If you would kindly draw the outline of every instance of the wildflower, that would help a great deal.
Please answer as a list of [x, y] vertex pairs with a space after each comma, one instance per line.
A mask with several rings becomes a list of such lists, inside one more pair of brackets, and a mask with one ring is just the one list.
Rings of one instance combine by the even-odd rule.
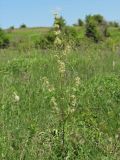
[[57, 106], [57, 105], [55, 97], [52, 97], [50, 102], [53, 104], [55, 105], [53, 106]]
[[75, 112], [75, 108], [71, 107], [73, 108], [68, 108], [68, 113], [74, 113]]
[[63, 56], [66, 56], [67, 54], [68, 53], [64, 50], [63, 52]]
[[55, 45], [61, 45], [62, 43], [61, 39], [57, 37], [56, 38], [54, 42]]
[[49, 92], [53, 92], [55, 90], [54, 86], [50, 84], [47, 77], [43, 77], [42, 80], [43, 78], [43, 90], [48, 90]]
[[61, 32], [59, 29], [58, 31], [54, 31], [54, 33], [57, 37]]
[[14, 94], [14, 98], [15, 102], [19, 102], [20, 98], [16, 93], [17, 92], [12, 93]]
[[56, 19], [59, 19], [60, 17], [58, 11], [54, 11], [54, 13], [53, 14]]
[[57, 59], [61, 59], [60, 58], [57, 54], [53, 56]]
[[60, 19], [60, 17], [58, 13], [55, 15], [56, 20], [57, 19]]
[[48, 88], [49, 86], [49, 82], [47, 77], [43, 77], [42, 80], [43, 78], [43, 86], [44, 88]]
[[58, 24], [54, 24], [54, 28], [59, 29], [59, 25]]
[[43, 77], [42, 79], [44, 82], [48, 81], [48, 78], [47, 77]]
[[51, 106], [52, 106], [55, 111], [59, 111], [58, 110], [56, 99], [55, 97], [52, 97], [50, 101]]
[[51, 92], [53, 92], [55, 89], [53, 85], [49, 85], [48, 87], [48, 91]]
[[65, 63], [60, 60], [58, 60], [59, 70], [59, 71], [61, 74], [65, 73]]
[[66, 45], [65, 48], [65, 52], [69, 52], [71, 48], [70, 45]]
[[75, 80], [75, 84], [77, 88], [80, 84], [80, 77], [76, 77]]
[[76, 96], [75, 95], [71, 95], [70, 98], [71, 104], [74, 108], [76, 105]]

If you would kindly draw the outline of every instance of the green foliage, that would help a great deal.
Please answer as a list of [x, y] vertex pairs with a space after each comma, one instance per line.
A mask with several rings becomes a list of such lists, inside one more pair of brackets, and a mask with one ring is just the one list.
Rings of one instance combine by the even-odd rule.
[[86, 20], [86, 35], [88, 38], [92, 38], [95, 42], [100, 42], [98, 41], [102, 40], [102, 36], [97, 23], [91, 16], [90, 18]]
[[119, 27], [119, 23], [115, 21], [114, 22], [110, 21], [112, 22], [109, 22], [109, 26], [118, 28]]
[[84, 24], [83, 20], [82, 19], [78, 19], [78, 26], [83, 26]]
[[105, 37], [110, 37], [111, 36], [108, 26], [106, 26], [108, 25], [104, 26], [104, 30], [103, 33]]
[[61, 35], [62, 40], [63, 38], [64, 46], [67, 45], [69, 45], [74, 48], [76, 45], [76, 48], [78, 44], [79, 46], [79, 35], [78, 37], [79, 33], [75, 27], [71, 27], [67, 26], [63, 29], [63, 31]]
[[98, 21], [98, 24], [103, 24], [104, 22], [104, 17], [102, 15], [98, 14], [97, 15], [93, 15], [93, 19], [94, 18], [97, 23]]
[[10, 26], [9, 28], [10, 30], [14, 30], [16, 28], [14, 26]]
[[106, 21], [105, 23], [103, 16], [99, 15], [92, 15], [94, 16], [89, 15], [87, 16], [86, 17], [86, 35], [88, 38], [92, 38], [95, 42], [98, 42], [102, 40], [106, 37], [110, 36], [108, 32], [108, 26]]
[[[36, 41], [35, 45], [37, 48], [46, 49], [56, 48], [56, 47], [60, 49], [64, 49], [66, 45], [69, 45], [73, 47], [77, 44], [79, 43], [78, 38], [78, 34], [76, 28], [72, 27], [66, 26], [65, 21], [63, 18], [64, 17], [57, 17], [56, 15], [54, 25], [52, 29], [45, 35], [43, 36], [45, 37], [40, 37], [40, 39]], [[54, 44], [56, 38], [58, 38], [61, 44], [59, 45], [61, 46], [58, 46]], [[57, 32], [57, 36], [56, 34]]]
[[46, 35], [42, 36], [35, 42], [35, 46], [36, 48], [47, 49], [53, 48], [54, 44], [55, 36], [52, 30], [50, 30]]
[[1, 29], [0, 30], [0, 48], [5, 48], [9, 46], [9, 39], [6, 35], [4, 31]]
[[[103, 22], [99, 20], [94, 20], [96, 19], [92, 17], [94, 16], [88, 16], [88, 18], [86, 18], [86, 25], [85, 25], [82, 27], [78, 27], [78, 25], [74, 27], [75, 26], [68, 27], [64, 25], [63, 26], [61, 32], [60, 38], [63, 40], [63, 44], [61, 48], [65, 47], [64, 46], [64, 44], [70, 44], [71, 48], [74, 48], [75, 50], [86, 45], [88, 45], [92, 42], [91, 39], [95, 41], [96, 42], [103, 42], [103, 40], [107, 40], [107, 37], [111, 37], [112, 41], [114, 41], [114, 47], [111, 46], [111, 48], [117, 48], [118, 44], [119, 46], [120, 39], [119, 28], [113, 27], [112, 27], [104, 20]], [[56, 31], [55, 27], [51, 29], [50, 27], [37, 27], [35, 28], [28, 28], [24, 30], [20, 29], [14, 29], [14, 31], [8, 29], [7, 31], [6, 29], [7, 38], [8, 36], [10, 40], [9, 47], [12, 48], [17, 49], [20, 51], [24, 50], [25, 51], [29, 50], [33, 48], [37, 48], [48, 49], [55, 48], [54, 43], [55, 38], [54, 31]], [[87, 29], [86, 28], [87, 26], [91, 26], [88, 29], [89, 40], [86, 36], [85, 37]], [[87, 25], [89, 21], [89, 19], [95, 19], [91, 21], [94, 21], [93, 24]], [[71, 31], [74, 30], [74, 33], [69, 33], [67, 32], [71, 32], [68, 30], [72, 30]], [[65, 34], [63, 33], [64, 31], [65, 33]], [[75, 36], [72, 35], [75, 34]], [[92, 36], [92, 37], [89, 36], [93, 35]]]
[[54, 20], [54, 24], [60, 25], [59, 26], [60, 28], [58, 29], [62, 30], [66, 25], [65, 19], [61, 16], [59, 17], [56, 16]]
[[26, 24], [21, 24], [23, 25], [20, 25], [21, 30], [23, 28], [27, 28]]

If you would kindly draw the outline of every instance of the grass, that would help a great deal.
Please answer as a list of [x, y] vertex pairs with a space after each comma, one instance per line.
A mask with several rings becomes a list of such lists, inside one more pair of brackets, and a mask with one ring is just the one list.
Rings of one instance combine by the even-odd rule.
[[[24, 51], [14, 50], [11, 48], [4, 50], [0, 50], [0, 129], [0, 158], [4, 160], [50, 160], [48, 159], [56, 160], [60, 160], [64, 159], [71, 160], [119, 160], [120, 154], [120, 84], [120, 58], [116, 47], [114, 51], [111, 47], [108, 47], [108, 41], [100, 44], [87, 43], [81, 46], [79, 50], [74, 51], [71, 50], [65, 57], [61, 57], [61, 60], [65, 65], [65, 74], [61, 75], [59, 72], [60, 67], [57, 61], [57, 57], [56, 55], [61, 56], [62, 52], [48, 51], [44, 51], [33, 49]], [[76, 86], [75, 78], [80, 76], [80, 85]], [[21, 99], [17, 101], [15, 94]], [[49, 90], [54, 85], [55, 90]], [[23, 31], [14, 31], [18, 33]], [[54, 97], [54, 101], [50, 101]]]

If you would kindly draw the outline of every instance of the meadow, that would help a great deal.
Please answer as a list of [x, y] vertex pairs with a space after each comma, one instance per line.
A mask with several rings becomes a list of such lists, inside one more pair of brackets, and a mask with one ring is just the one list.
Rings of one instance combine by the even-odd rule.
[[48, 49], [49, 50], [38, 49], [34, 47], [34, 41], [47, 32], [48, 32], [49, 28], [18, 29], [11, 31], [6, 31], [10, 39], [10, 47], [5, 49], [0, 49], [0, 159], [3, 160], [81, 160], [120, 160], [120, 45], [120, 29], [112, 27], [110, 29], [111, 37], [104, 41], [98, 44], [88, 40], [83, 36], [84, 28], [81, 27], [80, 38], [81, 36], [80, 46], [76, 49], [73, 48], [67, 51]]

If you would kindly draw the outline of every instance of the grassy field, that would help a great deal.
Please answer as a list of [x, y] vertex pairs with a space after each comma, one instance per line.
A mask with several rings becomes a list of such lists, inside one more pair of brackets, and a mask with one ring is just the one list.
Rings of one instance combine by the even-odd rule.
[[[111, 38], [100, 44], [88, 43], [83, 44], [82, 39], [80, 49], [70, 51], [66, 54], [61, 51], [55, 51], [51, 50], [47, 51], [39, 50], [33, 48], [24, 50], [14, 49], [11, 47], [0, 51], [0, 159], [3, 160], [80, 160], [120, 160], [120, 49], [119, 45], [120, 39], [119, 37], [120, 33], [117, 29], [111, 27]], [[21, 36], [27, 46], [29, 37], [35, 38], [44, 33], [41, 29], [37, 28], [33, 29], [16, 30], [8, 33], [9, 37], [11, 38], [11, 42], [15, 42]], [[44, 29], [45, 33], [49, 29]]]

